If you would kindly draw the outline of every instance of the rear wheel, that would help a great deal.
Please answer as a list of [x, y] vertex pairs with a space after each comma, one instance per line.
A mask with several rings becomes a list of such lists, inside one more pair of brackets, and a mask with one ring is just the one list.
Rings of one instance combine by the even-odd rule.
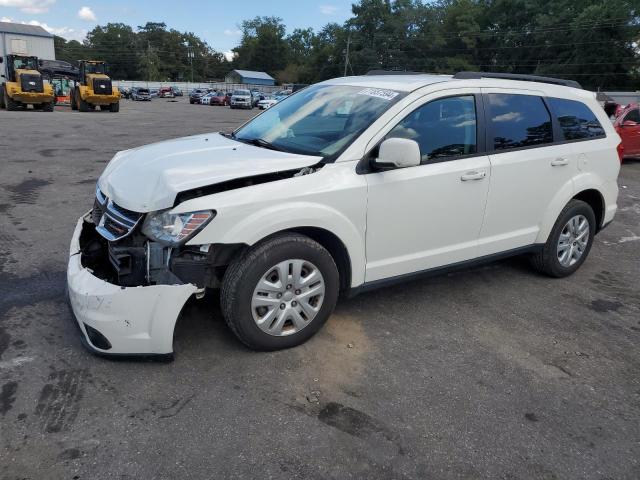
[[119, 112], [119, 102], [117, 102], [109, 105], [109, 110], [112, 112]]
[[532, 264], [535, 269], [550, 276], [559, 278], [571, 275], [584, 263], [591, 249], [596, 228], [596, 219], [592, 208], [585, 202], [575, 199], [570, 201], [560, 214], [542, 250], [532, 257]]
[[339, 275], [335, 262], [327, 250], [312, 239], [298, 234], [283, 234], [271, 238], [260, 243], [243, 253], [226, 271], [221, 292], [221, 307], [226, 322], [238, 338], [250, 348], [258, 350], [274, 350], [292, 347], [305, 342], [321, 328], [333, 311], [338, 297]]
[[42, 106], [42, 110], [46, 112], [53, 112], [54, 110], [55, 102], [53, 101], [51, 102], [43, 103]]

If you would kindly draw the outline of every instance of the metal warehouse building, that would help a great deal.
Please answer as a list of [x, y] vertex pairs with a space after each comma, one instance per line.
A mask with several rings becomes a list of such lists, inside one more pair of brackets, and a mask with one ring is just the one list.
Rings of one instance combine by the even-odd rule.
[[261, 85], [267, 85], [271, 86], [275, 85], [275, 79], [266, 73], [262, 72], [242, 70], [233, 70], [225, 76], [225, 83]]
[[32, 56], [36, 56], [40, 59], [55, 60], [54, 36], [39, 26], [28, 25], [4, 22], [0, 22], [0, 58], [10, 54], [15, 54]]

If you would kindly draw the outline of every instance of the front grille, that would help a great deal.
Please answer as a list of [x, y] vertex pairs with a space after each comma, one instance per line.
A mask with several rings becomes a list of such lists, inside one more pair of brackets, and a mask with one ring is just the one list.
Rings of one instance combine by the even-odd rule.
[[24, 92], [30, 92], [41, 93], [44, 91], [42, 78], [40, 75], [30, 74], [20, 74], [21, 86], [21, 90]]
[[111, 81], [112, 80], [108, 79], [97, 78], [93, 80], [93, 90], [95, 94], [102, 95], [112, 95], [112, 86]]
[[[92, 212], [92, 217], [96, 225], [96, 231], [103, 237], [109, 241], [117, 241], [129, 235], [135, 228], [143, 217], [143, 214], [131, 211], [119, 206], [110, 200], [107, 201], [106, 206], [101, 205], [97, 199]], [[99, 221], [95, 221], [99, 215]]]

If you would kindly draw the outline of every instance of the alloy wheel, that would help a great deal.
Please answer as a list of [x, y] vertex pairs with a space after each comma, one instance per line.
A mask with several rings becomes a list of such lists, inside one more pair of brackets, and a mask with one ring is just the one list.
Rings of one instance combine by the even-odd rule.
[[557, 255], [559, 263], [564, 267], [570, 267], [580, 260], [584, 253], [588, 245], [590, 238], [590, 226], [587, 218], [583, 215], [576, 215], [570, 219], [565, 225], [560, 234], [557, 246]]

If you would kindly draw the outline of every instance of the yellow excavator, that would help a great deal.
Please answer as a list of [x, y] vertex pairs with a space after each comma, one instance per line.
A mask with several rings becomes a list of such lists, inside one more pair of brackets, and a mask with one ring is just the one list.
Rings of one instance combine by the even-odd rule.
[[0, 78], [1, 89], [0, 96], [0, 106], [9, 110], [25, 109], [30, 104], [35, 109], [52, 112], [54, 108], [55, 100], [53, 88], [49, 83], [45, 83], [41, 74], [38, 70], [39, 66], [38, 58], [33, 56], [7, 55], [6, 60], [0, 57], [0, 62], [5, 64], [4, 72]]
[[112, 86], [111, 80], [107, 74], [107, 65], [104, 61], [80, 60], [78, 66], [79, 70], [78, 77], [75, 87], [71, 91], [70, 101], [72, 109], [82, 112], [86, 112], [97, 108], [104, 109], [108, 108], [112, 112], [119, 112], [119, 106], [120, 94], [118, 89]]

